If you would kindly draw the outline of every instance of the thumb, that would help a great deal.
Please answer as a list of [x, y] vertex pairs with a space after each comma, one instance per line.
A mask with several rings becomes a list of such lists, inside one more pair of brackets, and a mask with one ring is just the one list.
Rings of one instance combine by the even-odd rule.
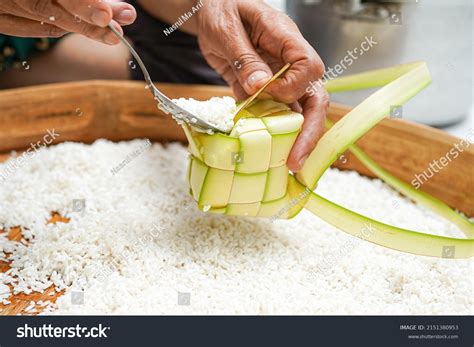
[[270, 68], [263, 60], [254, 48], [243, 27], [231, 37], [227, 45], [226, 54], [230, 65], [233, 69], [236, 77], [244, 90], [248, 95], [252, 95], [260, 88], [271, 78], [273, 74]]

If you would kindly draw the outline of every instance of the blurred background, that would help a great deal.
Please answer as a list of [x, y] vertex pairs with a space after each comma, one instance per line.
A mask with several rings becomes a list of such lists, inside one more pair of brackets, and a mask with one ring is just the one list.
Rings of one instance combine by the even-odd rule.
[[[372, 37], [376, 44], [361, 55], [356, 54], [352, 64], [345, 69], [341, 75], [418, 60], [427, 60], [433, 79], [432, 84], [415, 98], [404, 105], [396, 116], [441, 128], [460, 137], [465, 137], [474, 126], [473, 49], [473, 8], [474, 0], [408, 0], [402, 1], [358, 0], [269, 0], [268, 3], [285, 12], [297, 23], [306, 39], [312, 44], [324, 61], [327, 69], [340, 63], [348, 54], [348, 50], [355, 51], [367, 37]], [[362, 91], [337, 94], [332, 97], [333, 101], [351, 105], [356, 105], [372, 92]]]

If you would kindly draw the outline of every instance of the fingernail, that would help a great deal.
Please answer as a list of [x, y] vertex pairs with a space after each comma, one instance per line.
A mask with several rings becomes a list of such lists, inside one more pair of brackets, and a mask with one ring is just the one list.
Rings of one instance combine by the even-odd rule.
[[267, 82], [270, 77], [267, 72], [260, 70], [252, 73], [249, 77], [247, 81], [248, 86], [251, 88], [252, 88], [265, 82]]
[[120, 12], [114, 19], [120, 22], [129, 22], [133, 20], [133, 11], [132, 11], [128, 9]]
[[299, 168], [299, 170], [301, 170], [303, 166], [309, 155], [307, 154], [301, 158], [298, 162]]
[[110, 18], [108, 12], [103, 10], [95, 10], [92, 15], [91, 18], [92, 22], [96, 25], [102, 27], [103, 27], [107, 26]]

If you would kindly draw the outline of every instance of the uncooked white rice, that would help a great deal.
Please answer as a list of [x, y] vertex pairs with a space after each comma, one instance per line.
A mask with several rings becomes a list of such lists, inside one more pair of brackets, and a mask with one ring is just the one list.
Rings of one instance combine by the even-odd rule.
[[210, 124], [225, 133], [227, 133], [231, 131], [234, 124], [233, 120], [233, 116], [237, 108], [235, 104], [235, 100], [231, 97], [212, 97], [211, 99], [203, 101], [199, 101], [192, 98], [187, 99], [185, 98], [173, 99], [174, 102], [184, 109]]
[[[13, 284], [14, 292], [44, 291], [53, 284], [58, 292], [66, 287], [66, 294], [59, 299], [56, 306], [48, 304], [45, 314], [473, 314], [473, 261], [429, 258], [406, 254], [354, 239], [305, 211], [290, 222], [214, 215], [198, 211], [189, 195], [185, 177], [187, 152], [180, 144], [164, 147], [157, 143], [113, 176], [109, 171], [129, 153], [145, 144], [144, 140], [116, 143], [100, 140], [91, 145], [67, 143], [42, 150], [0, 185], [0, 227], [23, 226], [23, 236], [30, 244], [8, 241], [4, 233], [0, 233], [0, 257], [7, 251], [13, 268], [6, 274], [0, 274], [0, 283]], [[354, 173], [331, 169], [320, 180], [318, 191], [321, 195], [354, 210], [391, 224], [427, 232], [444, 232], [449, 235], [462, 236], [456, 227], [406, 200], [377, 180], [371, 180]], [[71, 218], [70, 223], [46, 224], [52, 210]], [[11, 299], [4, 286], [0, 284], [0, 300]], [[84, 303], [72, 300], [80, 290], [84, 290]], [[72, 211], [73, 200], [77, 211]]]

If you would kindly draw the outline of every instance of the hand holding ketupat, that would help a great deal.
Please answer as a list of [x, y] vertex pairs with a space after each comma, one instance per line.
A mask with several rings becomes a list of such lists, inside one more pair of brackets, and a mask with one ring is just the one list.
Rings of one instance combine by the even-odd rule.
[[[311, 94], [305, 92], [310, 82], [318, 80], [322, 77], [325, 69], [321, 58], [304, 38], [295, 23], [285, 14], [258, 0], [206, 0], [192, 16], [179, 29], [197, 35], [200, 48], [206, 60], [225, 80], [232, 89], [237, 99], [244, 99], [258, 91], [269, 79], [287, 63], [292, 65], [281, 79], [271, 85], [266, 91], [274, 100], [288, 104], [297, 112], [302, 112], [304, 119], [303, 127], [293, 147], [288, 160], [288, 167], [295, 172], [300, 170], [304, 161], [314, 148], [318, 140], [324, 131], [324, 123], [329, 103], [329, 96], [325, 89], [319, 84]], [[196, 4], [196, 0], [162, 0], [160, 6], [155, 6], [155, 0], [140, 0], [139, 3], [150, 13], [168, 23], [174, 23], [181, 14], [186, 13]]]
[[329, 98], [328, 94], [322, 86], [317, 87], [314, 94], [310, 95], [305, 91], [311, 81], [319, 80], [323, 75], [325, 69], [321, 58], [304, 38], [295, 23], [285, 14], [274, 9], [262, 1], [246, 0], [233, 1], [211, 0], [206, 2], [197, 15], [198, 26], [197, 31], [200, 47], [208, 63], [220, 73], [232, 88], [237, 98], [242, 99], [257, 92], [269, 79], [287, 63], [292, 65], [282, 78], [272, 83], [265, 91], [277, 101], [291, 105], [294, 110], [302, 113], [304, 117], [303, 127], [293, 147], [288, 160], [288, 166], [294, 172], [299, 171], [307, 157], [315, 147], [317, 141], [323, 133]]

